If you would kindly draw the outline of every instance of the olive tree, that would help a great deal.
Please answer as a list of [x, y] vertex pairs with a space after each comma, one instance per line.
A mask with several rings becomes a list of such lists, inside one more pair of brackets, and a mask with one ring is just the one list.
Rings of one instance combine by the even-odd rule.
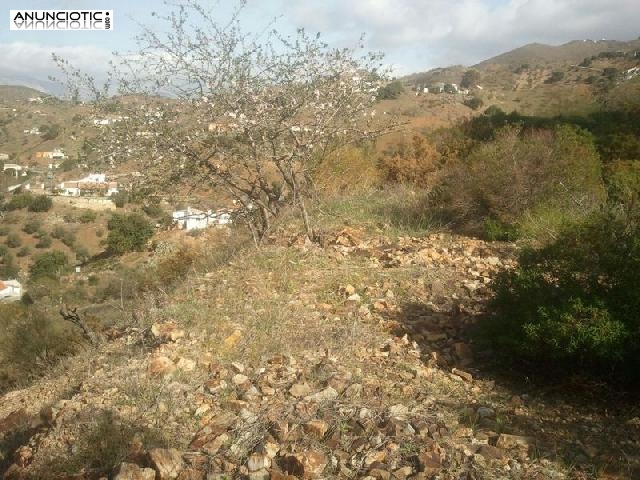
[[[294, 206], [303, 220], [307, 235], [312, 239], [315, 234], [309, 209], [314, 197], [313, 176], [316, 167], [329, 155], [348, 144], [374, 138], [392, 128], [384, 116], [375, 116], [378, 89], [388, 82], [381, 54], [366, 52], [361, 40], [355, 48], [332, 48], [317, 35], [310, 35], [301, 28], [289, 36], [279, 32], [273, 23], [257, 34], [245, 31], [242, 20], [245, 2], [239, 2], [230, 20], [222, 21], [195, 0], [189, 0], [177, 5], [172, 13], [165, 16], [154, 14], [167, 29], [141, 27], [137, 51], [132, 54], [116, 54], [107, 84], [98, 88], [90, 77], [75, 70], [63, 60], [57, 58], [75, 97], [82, 94], [82, 88], [93, 93], [93, 107], [111, 114], [115, 121], [105, 126], [95, 144], [102, 159], [111, 162], [136, 160], [144, 174], [144, 187], [150, 191], [188, 184], [199, 189], [223, 190], [238, 203], [257, 240], [263, 236], [284, 206]], [[110, 85], [117, 89], [117, 95], [110, 94]]]

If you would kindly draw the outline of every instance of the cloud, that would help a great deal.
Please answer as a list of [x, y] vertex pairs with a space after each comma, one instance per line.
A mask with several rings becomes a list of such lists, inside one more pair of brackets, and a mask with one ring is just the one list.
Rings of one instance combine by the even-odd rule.
[[87, 45], [81, 46], [67, 46], [53, 47], [35, 43], [22, 42], [0, 43], [0, 50], [3, 54], [0, 58], [0, 72], [6, 75], [26, 75], [31, 77], [45, 79], [49, 75], [60, 76], [60, 72], [52, 59], [52, 52], [84, 72], [100, 77], [106, 70], [107, 63], [111, 57], [111, 53], [107, 50], [94, 46]]
[[308, 29], [329, 33], [329, 38], [352, 43], [361, 32], [368, 33], [368, 47], [385, 51], [389, 60], [399, 65], [406, 72], [453, 64], [472, 64], [497, 54], [531, 42], [558, 44], [576, 39], [590, 38], [594, 39], [607, 38], [624, 40], [637, 37], [639, 33], [640, 15], [636, 0], [616, 0], [609, 2], [598, 0], [353, 0], [346, 2], [339, 0], [332, 0], [320, 3], [300, 2], [290, 10], [290, 19]]

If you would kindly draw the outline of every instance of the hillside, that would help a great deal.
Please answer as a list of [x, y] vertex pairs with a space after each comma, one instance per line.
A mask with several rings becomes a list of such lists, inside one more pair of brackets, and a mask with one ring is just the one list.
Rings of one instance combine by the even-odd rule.
[[28, 100], [29, 98], [42, 97], [47, 95], [41, 91], [22, 85], [18, 85], [0, 84], [0, 99], [3, 103], [8, 104], [14, 102], [20, 102]]
[[585, 58], [605, 52], [613, 53], [618, 52], [628, 52], [640, 49], [640, 40], [625, 41], [607, 40], [575, 40], [562, 45], [554, 46], [536, 43], [526, 45], [485, 60], [473, 66], [476, 68], [483, 69], [492, 64], [496, 64], [514, 68], [523, 64], [536, 65], [546, 65], [560, 63], [579, 63]]
[[[627, 454], [623, 471], [615, 468], [628, 441], [637, 442], [637, 410], [631, 407], [618, 417], [594, 404], [568, 402], [547, 391], [493, 377], [484, 357], [474, 358], [467, 336], [488, 295], [487, 284], [501, 266], [511, 264], [512, 247], [445, 235], [393, 238], [345, 228], [328, 236], [326, 248], [311, 246], [285, 234], [261, 250], [242, 249], [226, 259], [200, 258], [197, 271], [168, 289], [166, 298], [144, 300], [133, 312], [138, 325], [117, 325], [108, 332], [110, 340], [67, 361], [39, 384], [4, 395], [0, 409], [0, 444], [17, 452], [0, 462], [8, 478], [97, 478], [112, 473], [116, 479], [292, 478], [433, 478], [539, 479], [581, 478], [564, 465], [592, 465], [615, 478], [631, 478], [640, 471], [639, 457]], [[161, 301], [158, 307], [149, 310], [149, 302]]]
[[[404, 77], [383, 97], [357, 88], [371, 103], [364, 115], [368, 132], [394, 119], [390, 134], [361, 138], [324, 157], [317, 144], [343, 136], [347, 129], [303, 145], [304, 134], [318, 129], [297, 126], [302, 117], [267, 116], [285, 96], [268, 88], [268, 107], [245, 116], [246, 104], [261, 104], [254, 88], [238, 113], [212, 96], [192, 102], [140, 95], [116, 98], [102, 105], [76, 104], [22, 87], [0, 86], [0, 150], [4, 160], [30, 169], [9, 168], [0, 179], [0, 463], [1, 480], [632, 480], [640, 478], [640, 329], [635, 312], [640, 311], [640, 85], [639, 42], [596, 42], [552, 46], [531, 44], [479, 63], [470, 89], [424, 90], [434, 82], [459, 84], [468, 67], [456, 65]], [[72, 192], [52, 186], [99, 172], [119, 183], [117, 196], [106, 199], [102, 181], [81, 180]], [[280, 143], [293, 149], [284, 156], [305, 175], [290, 187], [281, 156], [268, 157]], [[39, 153], [56, 149], [66, 154], [59, 164]], [[291, 81], [289, 93], [295, 101], [299, 84]], [[331, 77], [341, 84], [353, 74]], [[208, 222], [222, 212], [226, 222]], [[305, 97], [294, 105], [305, 113]]]

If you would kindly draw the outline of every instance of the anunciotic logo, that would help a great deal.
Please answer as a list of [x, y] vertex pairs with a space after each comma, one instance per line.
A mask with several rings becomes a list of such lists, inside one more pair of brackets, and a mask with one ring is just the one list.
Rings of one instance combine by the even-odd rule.
[[10, 10], [10, 30], [113, 30], [113, 10]]

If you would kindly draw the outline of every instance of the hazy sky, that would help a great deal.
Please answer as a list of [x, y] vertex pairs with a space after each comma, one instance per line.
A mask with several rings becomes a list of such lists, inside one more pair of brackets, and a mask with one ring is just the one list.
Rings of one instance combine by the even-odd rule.
[[[249, 0], [244, 24], [251, 30], [262, 29], [270, 19], [280, 16], [277, 26], [284, 31], [298, 27], [322, 33], [325, 39], [336, 46], [354, 44], [362, 33], [366, 34], [366, 43], [371, 49], [385, 51], [387, 63], [393, 65], [398, 75], [453, 64], [471, 65], [484, 59], [530, 42], [560, 44], [573, 39], [610, 39], [629, 40], [640, 36], [640, 0], [322, 0]], [[2, 0], [5, 21], [0, 26], [0, 71], [42, 77], [55, 72], [50, 57], [53, 50], [85, 70], [95, 71], [105, 64], [113, 50], [135, 50], [134, 36], [139, 29], [137, 23], [153, 25], [152, 11], [166, 12], [170, 9], [161, 1], [131, 0]], [[27, 7], [34, 9], [110, 9], [114, 11], [113, 30], [96, 32], [33, 32], [9, 30], [9, 10]], [[225, 19], [234, 2], [202, 0], [203, 4], [210, 5]]]

